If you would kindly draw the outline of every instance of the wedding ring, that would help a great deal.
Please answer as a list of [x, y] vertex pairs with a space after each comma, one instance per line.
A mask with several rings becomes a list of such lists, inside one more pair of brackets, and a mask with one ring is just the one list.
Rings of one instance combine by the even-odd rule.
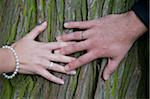
[[49, 67], [50, 69], [52, 67], [54, 63], [52, 62], [50, 62]]
[[81, 34], [81, 38], [83, 41], [84, 37], [84, 32], [82, 30]]

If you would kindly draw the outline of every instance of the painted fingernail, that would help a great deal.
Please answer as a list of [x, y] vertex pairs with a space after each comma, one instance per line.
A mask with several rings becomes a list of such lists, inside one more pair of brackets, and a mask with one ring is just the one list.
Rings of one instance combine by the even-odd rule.
[[68, 74], [75, 75], [76, 73], [75, 69], [74, 71], [71, 71], [66, 74]]
[[67, 71], [69, 71], [69, 66], [67, 64], [65, 67], [66, 72]]
[[109, 79], [109, 75], [104, 75], [104, 80], [108, 80]]
[[70, 25], [68, 23], [64, 23], [64, 27], [68, 27]]

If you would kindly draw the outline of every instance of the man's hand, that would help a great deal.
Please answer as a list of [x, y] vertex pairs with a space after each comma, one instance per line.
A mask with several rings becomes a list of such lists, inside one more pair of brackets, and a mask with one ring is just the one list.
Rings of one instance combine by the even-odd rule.
[[80, 40], [84, 38], [84, 40], [75, 44], [70, 45], [62, 48], [58, 51], [62, 54], [69, 54], [80, 51], [86, 50], [88, 52], [87, 53], [75, 60], [71, 62], [65, 66], [66, 71], [69, 71], [79, 67], [80, 66], [84, 64], [86, 64], [95, 59], [104, 57], [108, 58], [108, 63], [103, 72], [103, 76], [104, 80], [107, 80], [117, 67], [120, 62], [124, 57], [127, 53], [133, 44], [135, 40], [141, 36], [146, 30], [146, 28], [144, 25], [138, 18], [133, 11], [131, 11], [126, 13], [117, 15], [109, 15], [100, 19], [88, 21], [78, 22], [72, 22], [66, 23], [64, 24], [65, 28], [74, 28], [83, 29], [86, 31], [78, 31], [68, 34], [63, 35], [56, 38], [59, 41], [65, 41]]

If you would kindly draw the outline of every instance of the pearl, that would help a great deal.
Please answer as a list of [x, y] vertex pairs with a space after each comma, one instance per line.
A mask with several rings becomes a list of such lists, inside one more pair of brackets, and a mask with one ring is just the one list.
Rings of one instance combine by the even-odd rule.
[[19, 61], [19, 59], [16, 59], [16, 63], [20, 62]]
[[13, 54], [16, 56], [16, 53]]
[[17, 71], [15, 71], [14, 73], [16, 76], [17, 72]]
[[19, 66], [16, 66], [17, 69], [19, 69]]
[[19, 59], [18, 55], [17, 54], [15, 49], [10, 46], [9, 46], [6, 45], [1, 48], [5, 48], [10, 49], [15, 58], [16, 68], [13, 74], [11, 75], [10, 76], [5, 73], [3, 73], [4, 78], [8, 79], [12, 79], [14, 76], [15, 78], [15, 76], [17, 73], [20, 66]]

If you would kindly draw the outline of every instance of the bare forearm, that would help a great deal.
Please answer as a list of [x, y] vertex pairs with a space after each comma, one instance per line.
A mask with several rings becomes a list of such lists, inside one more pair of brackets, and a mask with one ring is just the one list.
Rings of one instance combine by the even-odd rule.
[[0, 73], [5, 72], [13, 72], [11, 71], [15, 70], [15, 61], [13, 56], [10, 50], [8, 49], [4, 49], [0, 48]]

